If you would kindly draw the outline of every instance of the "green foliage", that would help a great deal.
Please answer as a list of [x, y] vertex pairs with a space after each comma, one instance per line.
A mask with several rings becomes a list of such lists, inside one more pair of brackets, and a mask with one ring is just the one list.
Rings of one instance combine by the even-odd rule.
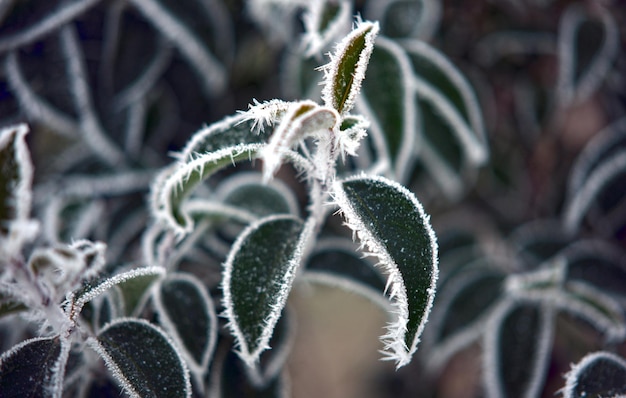
[[[343, 396], [441, 396], [530, 397], [560, 395], [566, 397], [625, 395], [626, 288], [626, 119], [624, 115], [624, 15], [616, 2], [493, 1], [455, 2], [444, 0], [245, 0], [240, 5], [223, 0], [130, 0], [126, 2], [9, 0], [0, 2], [0, 348], [0, 396], [265, 397], [322, 396], [339, 390]], [[337, 334], [314, 352], [329, 362], [313, 363], [301, 307], [318, 285], [358, 295], [388, 319], [376, 347], [360, 347], [363, 354], [376, 349], [394, 365], [381, 364], [380, 373], [341, 375], [343, 360], [361, 357], [342, 350], [367, 332], [356, 327]], [[344, 381], [358, 377], [359, 392], [351, 392], [320, 378], [327, 372]]]

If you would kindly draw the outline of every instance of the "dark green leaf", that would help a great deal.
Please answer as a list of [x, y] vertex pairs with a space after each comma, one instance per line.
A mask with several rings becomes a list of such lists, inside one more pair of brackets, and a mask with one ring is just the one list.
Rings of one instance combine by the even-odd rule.
[[63, 369], [64, 365], [58, 363], [60, 358], [62, 349], [60, 337], [36, 338], [22, 342], [0, 356], [0, 397], [29, 398], [52, 397], [60, 393], [62, 374], [58, 374], [59, 369]]
[[336, 183], [334, 190], [335, 198], [349, 225], [372, 254], [377, 256], [383, 269], [389, 274], [390, 297], [399, 316], [398, 321], [389, 326], [389, 334], [383, 337], [386, 353], [401, 366], [409, 362], [412, 355], [415, 351], [433, 302], [438, 271], [437, 262], [437, 243], [430, 222], [421, 205], [412, 193], [398, 184], [380, 177], [358, 177]]
[[622, 358], [614, 354], [607, 352], [597, 352], [586, 356], [578, 363], [573, 368], [568, 374], [564, 393], [564, 398], [598, 398], [621, 397], [626, 395], [626, 361]]
[[188, 372], [182, 359], [167, 336], [154, 326], [145, 321], [129, 319], [119, 319], [103, 328], [96, 338], [92, 338], [88, 341], [90, 345], [104, 360], [112, 375], [131, 396], [144, 398], [153, 397], [170, 397], [175, 398], [192, 396]]
[[356, 96], [360, 90], [370, 56], [374, 46], [374, 41], [379, 29], [378, 24], [369, 22], [361, 22], [351, 33], [342, 40], [329, 64], [324, 67], [326, 72], [326, 79], [323, 91], [323, 97], [325, 105], [334, 109], [341, 114], [347, 114], [353, 106]]
[[291, 216], [271, 216], [251, 225], [242, 233], [233, 246], [225, 264], [223, 282], [225, 315], [229, 321], [229, 325], [237, 341], [242, 359], [251, 366], [258, 360], [260, 353], [266, 349], [273, 330], [280, 316], [293, 282], [296, 270], [300, 263], [305, 241], [310, 233], [301, 220]]

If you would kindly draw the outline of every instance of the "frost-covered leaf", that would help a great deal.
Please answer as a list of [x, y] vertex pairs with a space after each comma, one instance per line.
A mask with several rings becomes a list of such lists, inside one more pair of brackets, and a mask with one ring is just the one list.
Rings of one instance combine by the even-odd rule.
[[224, 266], [223, 281], [225, 316], [229, 322], [229, 326], [236, 340], [241, 358], [252, 368], [257, 362], [262, 351], [266, 350], [273, 331], [283, 309], [305, 249], [306, 243], [311, 233], [311, 223], [305, 223], [292, 216], [282, 215], [267, 217], [248, 227], [239, 237], [232, 247]]
[[208, 370], [208, 365], [213, 353], [217, 337], [217, 320], [213, 303], [205, 288], [198, 279], [189, 274], [179, 274], [170, 275], [159, 283], [158, 288], [153, 291], [154, 303], [159, 315], [159, 321], [176, 343], [190, 366], [190, 370], [201, 375]]
[[557, 96], [561, 105], [568, 105], [574, 102], [580, 102], [585, 100], [596, 91], [602, 82], [607, 76], [619, 50], [619, 32], [617, 24], [613, 16], [606, 8], [602, 7], [587, 9], [581, 4], [573, 3], [565, 11], [560, 20], [558, 49], [559, 57], [559, 70], [557, 88]]
[[626, 361], [622, 358], [612, 353], [606, 352], [597, 352], [587, 355], [575, 365], [572, 368], [566, 375], [566, 383], [563, 392], [564, 398], [596, 398], [621, 397], [626, 395]]
[[290, 396], [289, 391], [289, 384], [287, 378], [286, 372], [282, 371], [277, 375], [262, 385], [256, 385], [250, 380], [247, 368], [243, 366], [236, 354], [230, 350], [223, 350], [223, 354], [215, 366], [216, 369], [211, 373], [211, 383], [210, 396], [218, 398], [242, 397], [261, 398], [287, 398]]
[[165, 274], [165, 269], [162, 267], [150, 267], [138, 268], [109, 277], [85, 283], [82, 288], [74, 292], [72, 298], [72, 304], [69, 309], [72, 316], [76, 316], [82, 309], [85, 304], [116, 286], [120, 287], [123, 293], [125, 308], [127, 313], [131, 313], [145, 293], [148, 287], [157, 279]]
[[246, 210], [259, 217], [268, 216], [272, 214], [298, 214], [298, 204], [293, 192], [287, 185], [281, 182], [281, 180], [275, 179], [267, 183], [263, 183], [260, 173], [238, 173], [221, 182], [216, 193], [224, 203]]
[[66, 357], [62, 359], [62, 343], [59, 336], [52, 337], [40, 337], [27, 340], [15, 346], [0, 356], [0, 395], [8, 397], [26, 397], [30, 398], [43, 397], [60, 397]]
[[[284, 152], [294, 147], [309, 137], [314, 137], [320, 134], [328, 136], [335, 128], [339, 122], [340, 117], [334, 109], [330, 108], [322, 107], [309, 100], [290, 103], [276, 128], [266, 147], [261, 150], [260, 156], [263, 161], [263, 172], [265, 181], [270, 181], [272, 177], [281, 165], [285, 156]], [[330, 165], [316, 165], [321, 168], [332, 166]], [[329, 141], [327, 137], [320, 137], [321, 140]]]
[[[240, 161], [249, 160], [257, 157], [261, 149], [266, 146], [266, 142], [273, 129], [258, 128], [259, 132], [254, 132], [259, 121], [254, 115], [244, 113], [224, 119], [198, 132], [190, 141], [180, 155], [181, 161], [165, 169], [155, 180], [152, 187], [152, 213], [180, 236], [193, 231], [193, 221], [190, 214], [185, 213], [181, 207], [182, 203], [200, 183], [222, 168]], [[286, 149], [282, 155], [288, 157], [303, 167], [302, 158]]]
[[[18, 247], [2, 247], [3, 252], [19, 251], [21, 243], [32, 234], [32, 224], [28, 221], [31, 209], [32, 193], [31, 188], [33, 173], [33, 168], [25, 139], [28, 129], [26, 125], [22, 124], [0, 130], [0, 238], [4, 241], [3, 246], [9, 245], [18, 245]], [[13, 243], [6, 242], [13, 240]]]
[[104, 327], [97, 336], [88, 339], [89, 346], [97, 352], [103, 359], [111, 374], [130, 397], [140, 398], [151, 397], [191, 397], [191, 389], [188, 370], [181, 356], [167, 335], [155, 326], [143, 320], [121, 318]]
[[374, 45], [374, 41], [378, 33], [379, 28], [377, 23], [359, 21], [355, 29], [338, 44], [330, 62], [321, 68], [325, 74], [325, 80], [322, 94], [325, 105], [336, 110], [341, 115], [347, 114], [353, 108], [356, 97], [360, 90]]
[[384, 351], [389, 360], [395, 360], [398, 367], [407, 364], [415, 351], [429, 314], [434, 297], [438, 270], [437, 263], [438, 259], [436, 238], [427, 216], [418, 200], [407, 189], [392, 181], [379, 177], [367, 177], [363, 176], [336, 182], [333, 188], [333, 195], [349, 226], [371, 254], [378, 258], [379, 264], [388, 276], [389, 295], [398, 319], [387, 326], [389, 332], [381, 338], [385, 344]]
[[352, 2], [348, 0], [319, 0], [321, 1], [308, 2], [306, 12], [303, 17], [305, 29], [305, 33], [302, 39], [304, 48], [304, 56], [309, 57], [321, 54], [332, 43], [340, 39], [345, 33], [349, 31], [351, 19], [353, 14], [352, 9]]
[[518, 396], [530, 398], [540, 396], [543, 386], [552, 344], [554, 312], [552, 308], [534, 303], [507, 300], [500, 303], [494, 314], [486, 326], [486, 332], [484, 336], [485, 357], [483, 374], [485, 387], [489, 396], [498, 397]]
[[86, 280], [91, 279], [100, 273], [105, 264], [105, 255], [106, 245], [101, 242], [93, 242], [85, 240], [78, 240], [67, 246], [61, 246], [46, 248], [39, 248], [34, 251], [29, 259], [28, 265], [32, 272], [47, 283], [58, 290], [63, 292], [76, 289]]

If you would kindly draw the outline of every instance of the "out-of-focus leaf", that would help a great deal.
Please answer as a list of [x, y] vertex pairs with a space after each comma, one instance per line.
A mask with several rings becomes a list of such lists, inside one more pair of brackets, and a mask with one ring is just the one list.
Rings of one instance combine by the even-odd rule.
[[439, 25], [441, 17], [441, 3], [437, 0], [378, 0], [366, 2], [365, 16], [369, 19], [380, 21], [382, 33], [387, 37], [392, 38], [403, 38], [407, 37], [418, 38], [424, 40], [428, 40], [432, 37]]
[[578, 191], [568, 198], [564, 209], [563, 222], [565, 232], [574, 233], [581, 228], [584, 219], [588, 219], [599, 233], [605, 234], [610, 236], [622, 229], [626, 221], [620, 210], [624, 205], [626, 197], [626, 151], [622, 151], [604, 159], [602, 163], [593, 170]]
[[626, 255], [622, 249], [605, 241], [587, 240], [580, 240], [568, 247], [560, 253], [566, 259], [567, 265], [566, 275], [565, 277], [566, 281], [575, 281], [584, 282], [591, 285], [612, 296], [619, 297], [622, 301], [626, 300], [626, 292], [623, 290], [626, 285]]
[[593, 398], [620, 397], [626, 395], [626, 361], [622, 358], [614, 354], [607, 352], [596, 352], [587, 355], [579, 362], [573, 366], [566, 376], [566, 384], [563, 390], [563, 396], [566, 398]]
[[515, 229], [510, 235], [508, 239], [511, 244], [516, 250], [516, 256], [522, 260], [525, 269], [530, 270], [536, 269], [543, 263], [554, 256], [566, 247], [571, 241], [571, 237], [563, 231], [561, 223], [557, 220], [535, 220], [522, 225]]
[[584, 282], [570, 281], [565, 284], [563, 291], [556, 294], [552, 300], [560, 310], [568, 312], [574, 316], [585, 320], [591, 325], [606, 336], [606, 339], [610, 341], [622, 341], [626, 336], [626, 317], [624, 314], [623, 307], [613, 298], [608, 295], [603, 291]]
[[437, 242], [428, 218], [416, 197], [405, 188], [394, 182], [380, 177], [357, 177], [334, 183], [333, 196], [345, 218], [348, 225], [371, 254], [379, 258], [381, 268], [388, 274], [389, 295], [398, 318], [386, 328], [390, 331], [382, 337], [386, 359], [395, 360], [398, 367], [408, 363], [416, 349], [434, 299], [438, 271]]
[[622, 118], [595, 134], [577, 158], [573, 166], [569, 177], [567, 191], [568, 205], [565, 210], [564, 221], [566, 231], [570, 233], [581, 226], [583, 220], [588, 220], [593, 228], [604, 234], [618, 233], [622, 229], [626, 222], [621, 209], [625, 205], [626, 191], [623, 187], [626, 176], [624, 161], [626, 150], [626, 118]]
[[321, 0], [323, 1], [307, 2], [307, 11], [303, 18], [306, 32], [303, 37], [303, 43], [305, 50], [305, 56], [310, 57], [321, 54], [325, 50], [333, 43], [340, 40], [341, 36], [350, 29], [350, 23], [353, 13], [352, 9], [353, 7], [352, 2], [348, 0]]
[[363, 97], [357, 103], [357, 110], [369, 119], [371, 124], [370, 130], [373, 134], [374, 146], [378, 157], [385, 158], [389, 157], [396, 176], [400, 181], [404, 181], [407, 177], [415, 149], [420, 145], [421, 134], [416, 134], [417, 129], [418, 113], [415, 102], [415, 97], [409, 85], [411, 71], [409, 59], [399, 46], [392, 42], [381, 37], [377, 41], [371, 57], [366, 76], [363, 82]]
[[544, 307], [537, 303], [519, 302], [511, 300], [502, 301], [486, 326], [483, 344], [485, 348], [484, 368], [483, 373], [485, 386], [489, 396], [497, 396], [536, 397], [540, 395], [548, 365], [554, 327], [553, 322], [554, 316], [553, 309], [548, 306]]
[[173, 344], [165, 334], [159, 329], [145, 321], [132, 319], [121, 318], [104, 327], [96, 337], [89, 338], [88, 343], [104, 360], [111, 374], [130, 396], [138, 398], [153, 397], [191, 397], [191, 389], [188, 370], [182, 358]]
[[63, 374], [65, 363], [60, 363], [62, 351], [62, 344], [59, 336], [45, 337], [35, 338], [22, 342], [0, 356], [0, 394], [4, 397], [23, 397], [27, 398], [46, 397], [60, 397], [61, 393]]
[[[31, 208], [32, 194], [31, 189], [33, 170], [29, 151], [24, 140], [29, 128], [22, 124], [0, 130], [0, 239], [5, 242], [3, 246], [21, 245], [32, 233], [28, 230], [33, 229], [28, 220]], [[20, 247], [2, 247], [3, 252], [19, 252]], [[7, 240], [15, 241], [8, 244]]]
[[356, 97], [360, 90], [374, 46], [374, 41], [380, 28], [377, 23], [360, 21], [353, 31], [349, 34], [338, 44], [329, 64], [324, 66], [325, 80], [322, 94], [325, 105], [336, 110], [341, 115], [348, 114], [354, 105]]
[[159, 321], [172, 337], [191, 366], [191, 372], [202, 374], [208, 370], [208, 365], [213, 353], [217, 337], [217, 320], [213, 302], [201, 282], [191, 275], [183, 274], [171, 274], [166, 279], [162, 280], [153, 294], [155, 305], [159, 314]]
[[593, 13], [588, 11], [582, 4], [571, 3], [562, 15], [560, 23], [558, 48], [559, 62], [559, 71], [557, 87], [557, 94], [559, 102], [563, 105], [569, 105], [575, 102], [583, 101], [593, 94], [607, 76], [619, 50], [619, 32], [617, 24], [610, 12], [603, 7], [593, 8]]
[[353, 242], [336, 237], [323, 240], [317, 243], [313, 253], [308, 257], [306, 271], [302, 276], [303, 282], [311, 282], [338, 288], [361, 295], [386, 311], [390, 311], [391, 307], [388, 300], [384, 295], [385, 291], [385, 281], [384, 277], [371, 261], [363, 258]]
[[257, 362], [262, 351], [266, 350], [276, 324], [284, 307], [310, 234], [312, 225], [292, 216], [282, 215], [267, 217], [248, 227], [239, 237], [232, 247], [224, 266], [223, 281], [225, 316], [229, 322], [229, 326], [237, 342], [240, 357], [252, 368]]

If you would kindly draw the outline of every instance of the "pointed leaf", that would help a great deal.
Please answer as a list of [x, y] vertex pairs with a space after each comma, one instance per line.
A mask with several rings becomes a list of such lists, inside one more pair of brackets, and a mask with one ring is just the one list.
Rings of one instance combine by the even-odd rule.
[[208, 370], [208, 365], [214, 350], [217, 337], [217, 320], [213, 303], [205, 288], [197, 278], [187, 274], [171, 274], [161, 282], [158, 288], [153, 291], [154, 302], [159, 315], [160, 322], [181, 349], [182, 354], [187, 360], [188, 364], [192, 365], [191, 371], [202, 374]]
[[365, 247], [379, 259], [381, 267], [389, 274], [388, 284], [393, 305], [398, 315], [398, 320], [388, 326], [389, 333], [382, 337], [388, 358], [396, 361], [398, 367], [407, 364], [415, 351], [433, 302], [438, 271], [437, 262], [437, 245], [435, 235], [430, 225], [429, 218], [414, 195], [405, 188], [394, 182], [380, 177], [358, 177], [335, 183], [334, 188], [335, 199], [347, 221], [347, 225], [354, 230]]
[[[17, 245], [21, 245], [23, 240], [28, 238], [30, 231], [32, 227], [28, 220], [31, 209], [32, 194], [31, 189], [33, 170], [29, 152], [24, 138], [28, 132], [28, 127], [22, 124], [0, 130], [0, 240], [15, 239]], [[7, 247], [2, 249], [19, 251], [19, 248]]]
[[564, 398], [593, 398], [616, 397], [626, 396], [626, 361], [622, 358], [614, 354], [607, 352], [596, 352], [585, 356], [582, 360], [573, 366], [566, 376], [566, 384], [563, 390], [563, 394]]
[[148, 287], [151, 284], [157, 279], [165, 274], [165, 269], [162, 267], [143, 267], [98, 280], [85, 283], [82, 288], [73, 293], [72, 301], [73, 303], [69, 310], [72, 316], [78, 316], [84, 305], [115, 286], [120, 286], [123, 292], [126, 310], [128, 314], [133, 310]]
[[381, 31], [385, 37], [393, 38], [412, 37], [428, 40], [432, 37], [439, 25], [441, 18], [442, 4], [437, 0], [387, 0], [385, 1], [371, 1], [366, 3], [365, 15], [368, 19], [380, 21], [381, 25]]
[[88, 339], [88, 343], [104, 360], [111, 374], [130, 396], [138, 398], [155, 397], [191, 397], [191, 389], [188, 371], [183, 360], [168, 337], [158, 328], [143, 320], [121, 318], [104, 327], [97, 337]]
[[225, 315], [239, 348], [241, 358], [250, 366], [254, 365], [262, 351], [268, 348], [268, 343], [285, 304], [304, 251], [304, 247], [311, 232], [311, 226], [292, 216], [269, 216], [248, 227], [239, 237], [231, 249], [224, 267], [223, 282]]
[[[182, 161], [166, 169], [157, 177], [152, 186], [151, 201], [153, 214], [179, 235], [187, 234], [193, 230], [193, 220], [190, 214], [184, 212], [180, 205], [200, 183], [224, 167], [246, 160], [250, 160], [257, 157], [260, 150], [265, 147], [269, 132], [273, 130], [253, 132], [257, 120], [246, 114], [241, 114], [236, 116], [229, 117], [199, 132], [191, 140], [180, 156]], [[302, 167], [305, 162], [301, 157], [286, 149], [282, 156], [287, 157]]]
[[35, 338], [22, 342], [0, 356], [0, 395], [8, 397], [23, 397], [27, 398], [46, 397], [60, 397], [63, 374], [59, 371], [66, 365], [59, 363], [62, 352], [62, 345], [59, 336]]
[[552, 343], [554, 314], [551, 308], [545, 308], [535, 303], [517, 302], [510, 300], [501, 303], [486, 327], [487, 332], [484, 336], [485, 357], [484, 362], [484, 383], [489, 396], [500, 397], [518, 396], [530, 398], [540, 396], [547, 368]]
[[342, 115], [346, 114], [352, 109], [357, 95], [360, 91], [370, 57], [374, 47], [374, 41], [380, 28], [377, 23], [359, 21], [355, 29], [339, 43], [334, 54], [331, 59], [330, 63], [324, 66], [325, 80], [322, 94], [325, 105], [334, 109]]

